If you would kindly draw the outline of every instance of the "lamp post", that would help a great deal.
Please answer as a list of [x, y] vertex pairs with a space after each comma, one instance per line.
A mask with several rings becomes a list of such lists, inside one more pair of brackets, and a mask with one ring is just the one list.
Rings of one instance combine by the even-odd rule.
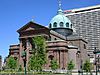
[[83, 68], [82, 64], [83, 62], [81, 58], [81, 66], [80, 64], [81, 71], [81, 75], [83, 75], [83, 71], [82, 68]]
[[[78, 71], [78, 75], [83, 75], [82, 66], [82, 59], [79, 60], [81, 60], [80, 63], [79, 70]], [[80, 53], [82, 52], [78, 51], [77, 50], [77, 55], [79, 59], [80, 57]]]
[[27, 75], [26, 66], [26, 60], [27, 62], [26, 57], [26, 51], [24, 51], [26, 50], [22, 51], [22, 56], [24, 64], [24, 75]]
[[[97, 57], [96, 56], [97, 54], [100, 54], [100, 51], [98, 51], [96, 50], [96, 46], [93, 53], [95, 54], [96, 75], [99, 75], [97, 74], [97, 70], [98, 70], [98, 64], [97, 63], [99, 63], [99, 61], [97, 61]], [[99, 58], [98, 59], [99, 59]]]

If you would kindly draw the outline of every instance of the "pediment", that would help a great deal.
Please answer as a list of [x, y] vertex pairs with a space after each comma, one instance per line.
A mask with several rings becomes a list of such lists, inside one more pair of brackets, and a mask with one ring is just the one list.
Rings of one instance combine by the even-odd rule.
[[17, 31], [18, 33], [26, 31], [35, 30], [37, 30], [43, 28], [49, 29], [46, 27], [33, 22], [30, 22], [28, 23], [22, 27], [18, 30]]
[[30, 27], [26, 28], [25, 32], [26, 31], [33, 30], [35, 30], [35, 28]]

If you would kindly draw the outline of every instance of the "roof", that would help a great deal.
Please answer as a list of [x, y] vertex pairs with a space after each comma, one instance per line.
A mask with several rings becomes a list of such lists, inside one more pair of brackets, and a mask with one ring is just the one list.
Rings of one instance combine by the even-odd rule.
[[69, 10], [65, 10], [65, 12], [64, 10], [65, 16], [70, 15], [81, 13], [90, 12], [100, 10], [100, 5], [94, 5], [96, 6], [92, 6], [81, 8], [73, 9]]
[[32, 21], [31, 21], [29, 22], [25, 25], [16, 31], [18, 32], [18, 33], [29, 27], [33, 27], [32, 28], [36, 26], [40, 28], [43, 28], [50, 29], [42, 25], [35, 23]]
[[76, 34], [72, 35], [71, 35], [67, 37], [67, 40], [81, 40], [85, 42], [85, 43], [89, 43], [84, 39], [86, 38], [81, 37]]

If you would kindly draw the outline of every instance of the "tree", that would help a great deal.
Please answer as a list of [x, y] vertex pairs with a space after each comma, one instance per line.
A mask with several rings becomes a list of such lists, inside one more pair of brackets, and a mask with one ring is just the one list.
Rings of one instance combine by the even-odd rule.
[[87, 73], [91, 71], [91, 64], [87, 59], [83, 65], [83, 71], [84, 69]]
[[51, 60], [51, 69], [54, 70], [58, 68], [58, 64], [56, 60], [52, 59], [54, 60]]
[[35, 36], [37, 37], [32, 38], [32, 44], [36, 45], [35, 46], [35, 49], [33, 49], [33, 54], [31, 58], [30, 57], [29, 65], [29, 69], [32, 70], [38, 70], [36, 71], [41, 70], [42, 70], [43, 65], [46, 63], [46, 43], [44, 37], [40, 36]]
[[42, 67], [41, 60], [42, 62], [41, 58], [40, 58], [36, 56], [31, 55], [33, 56], [30, 58], [29, 65], [29, 70], [35, 70], [37, 71], [40, 70], [38, 71], [42, 70]]
[[72, 70], [74, 69], [75, 63], [74, 65], [73, 60], [72, 60], [68, 63], [68, 67], [67, 67], [71, 74], [72, 75]]
[[13, 59], [15, 58], [10, 56], [7, 61], [7, 68], [12, 69], [10, 70], [15, 69], [17, 68], [17, 60]]
[[74, 69], [75, 64], [74, 64], [72, 60], [68, 63], [68, 70], [70, 70]]

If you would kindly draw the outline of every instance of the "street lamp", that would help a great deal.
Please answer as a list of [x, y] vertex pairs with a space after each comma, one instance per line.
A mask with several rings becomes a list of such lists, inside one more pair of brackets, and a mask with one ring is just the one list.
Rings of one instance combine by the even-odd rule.
[[[96, 60], [97, 59], [96, 55], [100, 53], [100, 51], [97, 51], [96, 48], [96, 46], [93, 53], [95, 54], [95, 60], [96, 70], [96, 75], [97, 75], [98, 66], [97, 62], [100, 62]], [[99, 59], [99, 58], [98, 57], [98, 59]]]
[[82, 64], [83, 62], [81, 58], [81, 66], [80, 64], [81, 71], [81, 75], [83, 75], [83, 71], [82, 68], [83, 68]]
[[25, 71], [24, 74], [25, 75], [27, 75], [26, 68], [26, 60], [27, 62], [26, 57], [26, 51], [24, 51], [26, 50], [22, 51], [22, 57], [24, 64], [24, 66], [25, 70], [23, 71]]
[[[80, 70], [78, 70], [79, 75], [81, 75], [79, 74], [83, 75], [82, 64], [82, 59], [80, 59], [80, 67], [79, 65]], [[79, 59], [80, 57], [80, 53], [82, 52], [78, 51], [77, 50], [77, 55]]]

